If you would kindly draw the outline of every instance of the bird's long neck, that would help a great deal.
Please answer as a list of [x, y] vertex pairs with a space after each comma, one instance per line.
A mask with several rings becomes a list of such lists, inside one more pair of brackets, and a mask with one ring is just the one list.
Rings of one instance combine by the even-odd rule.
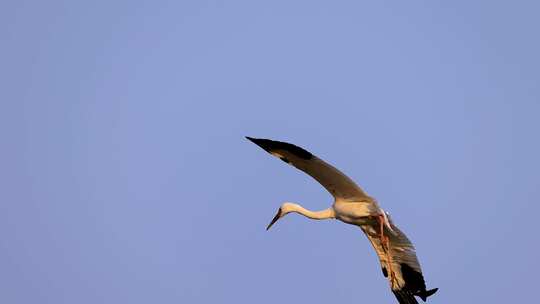
[[335, 218], [335, 213], [332, 207], [324, 210], [318, 211], [312, 211], [308, 210], [301, 206], [297, 204], [291, 204], [290, 207], [290, 211], [288, 212], [293, 212], [298, 213], [311, 219], [319, 220], [326, 219], [331, 219]]

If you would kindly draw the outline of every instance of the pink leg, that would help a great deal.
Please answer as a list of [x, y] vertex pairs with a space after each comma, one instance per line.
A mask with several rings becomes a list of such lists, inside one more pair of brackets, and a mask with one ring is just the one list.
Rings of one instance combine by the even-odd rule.
[[395, 273], [394, 273], [392, 265], [393, 261], [390, 250], [390, 241], [389, 237], [384, 235], [384, 217], [382, 214], [377, 216], [377, 219], [379, 223], [379, 235], [380, 241], [384, 251], [385, 251], [387, 259], [386, 260], [387, 265], [387, 269], [390, 275], [390, 281], [393, 283], [395, 280]]
[[389, 270], [391, 282], [395, 282], [395, 274], [393, 270], [393, 262], [392, 253], [390, 250], [390, 240], [388, 236], [383, 235], [381, 239], [381, 243], [384, 251], [385, 251], [387, 259], [387, 263], [389, 267], [387, 267]]
[[382, 215], [378, 215], [379, 226], [380, 232], [380, 240], [383, 247], [384, 250], [385, 248], [385, 251], [388, 251], [389, 238], [384, 235], [384, 216]]

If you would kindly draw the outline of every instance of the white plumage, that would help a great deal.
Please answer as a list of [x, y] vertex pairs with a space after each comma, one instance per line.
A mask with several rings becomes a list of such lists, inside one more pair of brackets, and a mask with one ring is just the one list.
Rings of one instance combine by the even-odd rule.
[[415, 296], [419, 296], [423, 301], [438, 290], [437, 289], [427, 290], [425, 284], [420, 265], [417, 259], [414, 246], [405, 235], [392, 221], [389, 216], [378, 204], [375, 199], [367, 195], [354, 181], [334, 167], [307, 151], [293, 144], [265, 139], [246, 138], [278, 158], [310, 175], [332, 194], [334, 202], [330, 208], [320, 211], [310, 211], [297, 204], [291, 203], [283, 203], [267, 228], [268, 229], [279, 219], [292, 212], [298, 213], [312, 219], [337, 219], [343, 222], [360, 227], [368, 238], [378, 255], [381, 265], [383, 274], [389, 281], [391, 289], [400, 304], [413, 304], [417, 303]]

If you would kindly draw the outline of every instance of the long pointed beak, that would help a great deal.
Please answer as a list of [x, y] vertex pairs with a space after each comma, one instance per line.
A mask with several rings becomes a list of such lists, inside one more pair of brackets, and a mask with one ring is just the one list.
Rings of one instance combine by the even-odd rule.
[[277, 213], [274, 217], [270, 223], [267, 227], [266, 230], [269, 230], [274, 223], [278, 221], [277, 220], [281, 217], [281, 208], [280, 208]]

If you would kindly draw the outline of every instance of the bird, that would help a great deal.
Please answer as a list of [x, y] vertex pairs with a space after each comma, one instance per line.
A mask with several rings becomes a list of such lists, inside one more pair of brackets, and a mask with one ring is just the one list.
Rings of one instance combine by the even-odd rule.
[[391, 290], [400, 304], [418, 304], [415, 295], [424, 301], [436, 292], [438, 288], [427, 290], [421, 268], [417, 258], [415, 248], [409, 239], [393, 222], [389, 214], [379, 206], [377, 200], [364, 192], [353, 180], [331, 165], [306, 150], [291, 143], [259, 138], [247, 137], [247, 139], [272, 155], [293, 166], [309, 175], [323, 186], [334, 198], [332, 206], [324, 210], [318, 211], [311, 211], [296, 203], [286, 202], [282, 204], [274, 217], [266, 228], [267, 231], [280, 219], [291, 213], [297, 213], [313, 220], [336, 219], [345, 223], [357, 226], [362, 230], [375, 250], [380, 262], [383, 275], [389, 282]]

